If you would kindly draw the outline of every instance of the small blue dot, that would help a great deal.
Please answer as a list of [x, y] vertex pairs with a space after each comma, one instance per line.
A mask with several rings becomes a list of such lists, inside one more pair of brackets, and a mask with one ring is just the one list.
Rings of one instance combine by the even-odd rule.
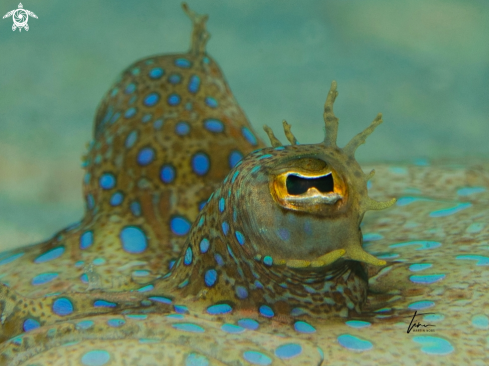
[[218, 275], [217, 276], [217, 271], [213, 269], [208, 269], [210, 270], [207, 270], [204, 276], [205, 284], [209, 287], [211, 287], [216, 283]]
[[155, 92], [154, 92], [147, 95], [144, 100], [144, 105], [148, 107], [151, 107], [158, 103], [158, 102], [160, 98], [159, 94]]
[[98, 300], [94, 301], [94, 307], [98, 307], [113, 308], [117, 306], [117, 304], [112, 302], [110, 302], [103, 300]]
[[40, 323], [37, 321], [29, 318], [25, 320], [23, 324], [23, 329], [26, 333], [27, 332], [40, 327]]
[[93, 231], [85, 231], [80, 237], [80, 249], [85, 249], [89, 247], [93, 244]]
[[153, 123], [153, 127], [158, 130], [162, 127], [163, 123], [163, 120], [159, 119], [157, 120]]
[[218, 315], [227, 314], [231, 312], [232, 311], [232, 307], [230, 305], [226, 304], [218, 304], [210, 306], [207, 308], [207, 312], [212, 315]]
[[94, 323], [93, 321], [89, 320], [85, 320], [78, 322], [76, 325], [76, 329], [78, 329], [85, 330], [90, 328], [93, 327]]
[[253, 133], [246, 127], [243, 127], [242, 129], [242, 133], [245, 138], [251, 145], [256, 146], [257, 144], [257, 140]]
[[223, 266], [224, 265], [224, 261], [221, 255], [217, 253], [214, 256], [214, 257], [216, 261], [219, 266]]
[[238, 176], [240, 172], [239, 171], [238, 169], [233, 175], [232, 180], [231, 178], [231, 182], [233, 185]]
[[270, 256], [265, 256], [263, 260], [263, 263], [268, 266], [272, 266], [273, 264], [273, 258]]
[[53, 260], [59, 257], [63, 254], [65, 250], [64, 246], [60, 246], [55, 248], [54, 248], [37, 257], [34, 261], [34, 263], [42, 263]]
[[188, 60], [184, 58], [179, 58], [175, 60], [175, 65], [184, 68], [190, 68], [191, 66], [191, 62]]
[[162, 181], [163, 182], [168, 184], [169, 183], [173, 182], [175, 178], [175, 170], [172, 165], [166, 164], [168, 165], [163, 165], [160, 172], [160, 178]]
[[224, 211], [225, 207], [225, 200], [222, 196], [219, 201], [219, 211], [222, 212]]
[[133, 83], [130, 84], [126, 87], [125, 92], [126, 94], [130, 94], [134, 92], [136, 88], [136, 85]]
[[192, 167], [194, 171], [196, 174], [201, 176], [206, 174], [209, 170], [210, 166], [210, 162], [208, 157], [205, 153], [201, 152], [195, 154], [192, 158]]
[[113, 194], [110, 200], [110, 204], [113, 206], [117, 206], [121, 204], [123, 201], [124, 197], [122, 193], [121, 192], [117, 192]]
[[224, 127], [223, 123], [219, 120], [215, 119], [208, 119], [204, 121], [204, 126], [207, 130], [212, 132], [217, 133], [223, 132], [224, 128]]
[[236, 231], [235, 234], [236, 238], [238, 241], [240, 245], [244, 245], [245, 241], [245, 239], [242, 233], [238, 231]]
[[178, 74], [171, 74], [168, 79], [171, 84], [178, 84], [181, 80], [181, 76]]
[[208, 106], [212, 108], [216, 108], [218, 105], [218, 103], [214, 98], [210, 97], [206, 97], [205, 100], [205, 102]]
[[301, 333], [305, 333], [307, 334], [316, 332], [316, 330], [314, 327], [307, 323], [303, 321], [298, 321], [294, 323], [294, 327], [296, 331]]
[[230, 168], [234, 168], [239, 161], [243, 158], [243, 154], [236, 150], [233, 150], [229, 156], [229, 164]]
[[134, 145], [137, 140], [138, 134], [138, 132], [139, 131], [135, 130], [128, 135], [125, 142], [125, 146], [126, 148], [130, 148]]
[[120, 238], [123, 249], [127, 252], [135, 254], [141, 253], [145, 251], [147, 247], [147, 240], [146, 236], [142, 230], [138, 227], [134, 226], [126, 226], [121, 230], [120, 234]]
[[188, 264], [189, 266], [192, 262], [193, 255], [191, 247], [189, 246], [186, 251], [184, 258], [184, 264], [188, 266]]
[[109, 319], [107, 322], [108, 325], [112, 327], [120, 327], [125, 324], [125, 320], [123, 319]]
[[198, 325], [190, 323], [176, 323], [172, 324], [172, 327], [178, 330], [179, 330], [196, 333], [201, 333], [205, 332], [204, 328], [203, 328]]
[[175, 106], [179, 104], [181, 100], [180, 96], [177, 94], [170, 94], [167, 100], [168, 102], [171, 106]]
[[275, 315], [273, 310], [268, 306], [266, 305], [261, 305], [259, 309], [260, 314], [266, 317], [268, 317], [270, 318], [274, 316]]
[[175, 125], [175, 131], [178, 135], [182, 136], [188, 134], [190, 131], [190, 127], [188, 123], [183, 121], [180, 122]]
[[137, 109], [133, 107], [131, 108], [130, 108], [125, 112], [124, 117], [127, 119], [131, 118], [137, 113]]
[[210, 244], [208, 240], [209, 239], [203, 238], [200, 243], [200, 249], [201, 253], [206, 253], [210, 245]]
[[54, 313], [60, 316], [64, 316], [69, 315], [74, 312], [73, 311], [73, 305], [71, 301], [69, 299], [65, 298], [58, 298], [53, 302], [52, 309]]
[[236, 289], [236, 293], [238, 297], [238, 298], [242, 299], [246, 299], [248, 296], [248, 292], [246, 288], [242, 286], [237, 286]]
[[301, 354], [302, 350], [302, 348], [300, 344], [293, 343], [289, 343], [278, 347], [275, 351], [275, 355], [280, 358], [283, 359], [289, 359], [297, 356]]
[[149, 300], [171, 305], [172, 304], [172, 300], [168, 298], [159, 296], [155, 296], [157, 297], [150, 297], [148, 298]]
[[236, 334], [243, 333], [246, 329], [238, 325], [231, 324], [227, 323], [226, 323], [221, 326], [221, 330], [222, 330], [227, 333], [234, 334]]
[[118, 113], [114, 114], [110, 121], [111, 123], [112, 124], [116, 122], [119, 118], [121, 114], [120, 112], [116, 112]]
[[160, 77], [164, 74], [164, 70], [161, 68], [157, 67], [150, 70], [149, 74], [148, 74], [150, 78], [155, 79], [162, 78]]
[[369, 350], [373, 348], [373, 344], [372, 343], [368, 341], [352, 335], [346, 334], [342, 335], [340, 335], [337, 339], [341, 346], [345, 348], [357, 351], [365, 351]]
[[137, 157], [137, 161], [139, 165], [145, 166], [149, 164], [154, 160], [155, 154], [154, 149], [150, 147], [145, 147], [140, 150]]
[[103, 350], [91, 350], [83, 355], [81, 359], [82, 364], [86, 366], [102, 366], [106, 364], [110, 359], [110, 355], [107, 351]]
[[135, 201], [130, 204], [130, 209], [133, 215], [136, 216], [140, 216], [141, 214], [141, 207], [139, 203]]
[[200, 83], [200, 78], [196, 75], [192, 75], [190, 78], [188, 85], [188, 91], [195, 94], [199, 89]]
[[108, 190], [114, 188], [115, 184], [116, 184], [116, 180], [113, 174], [109, 173], [105, 173], [100, 177], [99, 182], [99, 184], [103, 189]]
[[266, 366], [271, 364], [272, 363], [272, 359], [266, 355], [260, 352], [256, 351], [245, 351], [243, 354], [243, 358], [250, 363], [256, 365], [261, 365]]
[[255, 330], [259, 328], [259, 323], [255, 320], [247, 318], [242, 319], [238, 320], [238, 324], [242, 327], [251, 330]]
[[171, 220], [170, 224], [172, 232], [176, 235], [180, 236], [184, 236], [185, 235], [189, 232], [191, 225], [191, 223], [185, 218], [180, 216], [176, 216], [171, 219]]
[[149, 122], [151, 120], [152, 116], [152, 114], [145, 114], [142, 119], [142, 122], [145, 123]]
[[58, 277], [58, 273], [43, 273], [38, 275], [33, 278], [31, 284], [34, 285], [41, 285], [49, 282], [57, 278]]
[[207, 357], [203, 355], [195, 353], [190, 353], [187, 357], [185, 361], [185, 366], [208, 366], [210, 365], [209, 361]]
[[224, 221], [221, 226], [222, 226], [222, 228], [224, 235], [227, 235], [229, 230], [229, 224], [225, 221]]

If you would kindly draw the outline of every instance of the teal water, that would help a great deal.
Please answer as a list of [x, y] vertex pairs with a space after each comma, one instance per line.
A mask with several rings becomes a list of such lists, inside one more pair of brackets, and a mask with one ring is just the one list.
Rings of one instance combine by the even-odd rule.
[[[352, 0], [347, 2], [318, 0], [303, 2], [286, 0], [261, 2], [249, 0], [233, 1], [200, 0], [188, 2], [197, 12], [209, 14], [208, 28], [211, 34], [208, 50], [221, 66], [238, 101], [261, 136], [265, 136], [260, 126], [266, 123], [279, 132], [282, 120], [286, 118], [301, 143], [318, 142], [317, 124], [322, 121], [322, 107], [332, 79], [338, 80], [340, 96], [334, 108], [340, 119], [339, 145], [344, 144], [350, 136], [366, 127], [378, 112], [383, 112], [385, 122], [371, 138], [372, 142], [359, 149], [359, 161], [411, 161], [421, 158], [434, 159], [442, 157], [489, 156], [489, 109], [487, 83], [489, 76], [489, 7], [484, 0], [456, 1], [413, 0], [406, 2]], [[134, 61], [152, 54], [177, 52], [188, 49], [191, 25], [177, 1], [46, 1], [23, 1], [24, 8], [34, 12], [40, 19], [29, 18], [29, 31], [12, 31], [12, 18], [0, 19], [0, 200], [0, 250], [44, 239], [71, 222], [80, 218], [82, 213], [80, 158], [90, 137], [95, 110], [101, 98], [120, 71]], [[3, 1], [0, 5], [2, 15], [18, 7], [16, 1]]]

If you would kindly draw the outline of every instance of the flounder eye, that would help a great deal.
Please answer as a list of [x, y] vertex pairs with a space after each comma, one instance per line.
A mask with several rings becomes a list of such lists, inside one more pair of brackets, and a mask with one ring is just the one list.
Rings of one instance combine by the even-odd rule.
[[334, 191], [334, 183], [333, 178], [331, 173], [327, 174], [328, 175], [317, 177], [303, 177], [298, 175], [292, 174], [288, 175], [286, 179], [286, 183], [287, 191], [289, 195], [300, 195], [307, 192], [311, 188], [315, 188], [322, 193], [326, 193]]
[[343, 179], [330, 167], [324, 161], [313, 158], [301, 158], [289, 162], [277, 169], [275, 174], [272, 174], [270, 182], [270, 192], [275, 201], [283, 207], [291, 210], [304, 211], [314, 213], [330, 213], [333, 208], [338, 208], [344, 205], [346, 201], [347, 189]]

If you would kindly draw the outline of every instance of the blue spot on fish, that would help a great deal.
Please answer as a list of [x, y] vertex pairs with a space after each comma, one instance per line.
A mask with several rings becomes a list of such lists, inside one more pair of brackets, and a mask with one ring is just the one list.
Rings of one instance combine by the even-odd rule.
[[191, 225], [191, 223], [185, 218], [181, 216], [176, 216], [171, 219], [171, 220], [170, 224], [172, 232], [176, 235], [180, 236], [184, 236], [185, 235], [189, 232]]
[[121, 191], [115, 193], [111, 196], [110, 203], [112, 206], [116, 206], [120, 205], [123, 201], [124, 196], [123, 195]]
[[43, 273], [34, 277], [31, 282], [32, 285], [41, 285], [50, 282], [58, 277], [58, 273]]
[[105, 173], [100, 177], [99, 181], [100, 187], [106, 190], [113, 189], [116, 183], [116, 180], [113, 174], [109, 173]]
[[147, 239], [145, 234], [139, 227], [133, 226], [127, 226], [122, 229], [120, 233], [120, 237], [121, 243], [123, 248], [126, 252], [136, 254], [141, 253], [145, 251], [147, 247]]
[[412, 241], [410, 242], [401, 243], [389, 245], [389, 248], [397, 248], [415, 245], [419, 245], [420, 246], [414, 250], [425, 250], [437, 248], [443, 245], [439, 242], [433, 241]]
[[200, 78], [196, 75], [192, 75], [190, 78], [188, 85], [188, 88], [189, 92], [196, 94], [199, 89], [200, 83]]
[[242, 233], [238, 231], [236, 231], [235, 234], [236, 238], [238, 241], [240, 245], [244, 245], [245, 241], [245, 239]]
[[155, 155], [155, 151], [150, 147], [145, 147], [140, 150], [137, 157], [137, 161], [139, 165], [145, 166], [151, 163], [154, 159]]
[[97, 300], [95, 301], [94, 302], [94, 307], [100, 307], [109, 308], [113, 308], [117, 306], [117, 304], [112, 302], [110, 302], [103, 300]]
[[338, 336], [337, 340], [338, 340], [339, 344], [345, 348], [356, 351], [367, 351], [372, 349], [373, 348], [373, 344], [372, 343], [368, 341], [352, 335], [346, 334]]
[[219, 120], [215, 119], [206, 119], [204, 122], [204, 126], [207, 130], [212, 132], [217, 133], [223, 132], [224, 128], [224, 127], [223, 123]]
[[208, 106], [212, 108], [216, 108], [218, 105], [218, 103], [214, 98], [210, 97], [206, 97], [205, 100], [205, 102]]
[[207, 155], [208, 154], [206, 154], [202, 152], [197, 152], [192, 158], [192, 166], [193, 170], [196, 174], [200, 176], [204, 175], [209, 171], [210, 165], [210, 161]]
[[238, 325], [231, 324], [227, 323], [226, 323], [221, 326], [221, 330], [228, 333], [235, 334], [243, 333], [246, 329]]
[[304, 321], [298, 321], [294, 323], [294, 328], [297, 332], [302, 333], [308, 334], [317, 332], [316, 331], [316, 329], [311, 325]]
[[259, 328], [259, 324], [256, 320], [247, 318], [243, 318], [243, 319], [238, 320], [238, 325], [239, 325], [244, 328], [251, 330], [255, 330]]
[[168, 165], [163, 165], [160, 172], [160, 179], [165, 183], [172, 183], [175, 178], [175, 170], [172, 165], [166, 164]]
[[72, 314], [74, 309], [72, 303], [69, 299], [65, 298], [58, 298], [53, 302], [52, 309], [54, 313], [60, 316], [64, 316]]
[[256, 365], [261, 365], [266, 366], [271, 364], [272, 363], [272, 359], [266, 355], [260, 352], [256, 351], [245, 351], [243, 354], [243, 358], [250, 363]]
[[188, 266], [189, 265], [193, 262], [192, 261], [193, 255], [191, 247], [189, 246], [187, 249], [185, 253], [184, 260], [184, 264]]
[[418, 301], [420, 302], [415, 302], [408, 305], [408, 308], [412, 310], [423, 310], [435, 306], [435, 303], [432, 301]]
[[210, 245], [210, 244], [208, 240], [209, 239], [203, 238], [200, 243], [200, 249], [201, 253], [205, 253], [207, 252]]
[[262, 305], [261, 307], [260, 305], [259, 311], [261, 315], [269, 318], [273, 317], [275, 315], [274, 312], [270, 307], [266, 305]]
[[443, 217], [454, 214], [472, 206], [472, 203], [462, 203], [450, 208], [439, 210], [434, 211], [429, 214], [430, 217]]
[[110, 361], [110, 355], [107, 351], [103, 350], [91, 350], [83, 355], [81, 359], [82, 364], [86, 366], [102, 366], [106, 364]]
[[60, 246], [55, 248], [54, 248], [39, 256], [34, 260], [34, 263], [42, 263], [53, 260], [59, 257], [63, 254], [65, 250], [65, 246]]
[[150, 78], [154, 79], [158, 79], [162, 77], [164, 73], [164, 71], [162, 68], [158, 67], [151, 69], [150, 72], [148, 74]]
[[182, 68], [190, 68], [191, 66], [191, 62], [188, 60], [184, 58], [179, 58], [174, 61], [175, 65]]
[[40, 323], [37, 321], [29, 318], [25, 320], [23, 324], [23, 329], [26, 333], [27, 332], [40, 327]]
[[143, 104], [148, 107], [152, 107], [157, 104], [160, 98], [159, 94], [154, 92], [149, 94], [145, 97]]
[[302, 350], [302, 348], [300, 344], [293, 343], [289, 343], [278, 347], [275, 351], [275, 355], [280, 358], [283, 359], [290, 359], [297, 356], [301, 354]]
[[242, 153], [236, 150], [235, 150], [231, 152], [229, 156], [229, 166], [231, 169], [235, 167], [236, 165], [243, 157]]
[[454, 350], [454, 348], [448, 340], [439, 337], [429, 336], [414, 336], [412, 340], [422, 345], [421, 351], [427, 354], [434, 355], [446, 355], [452, 353]]
[[473, 260], [477, 261], [476, 265], [479, 266], [488, 266], [489, 264], [489, 257], [487, 257], [479, 255], [460, 255], [455, 258], [458, 260]]
[[243, 127], [242, 129], [242, 133], [245, 138], [251, 145], [256, 146], [257, 144], [257, 140], [253, 133], [246, 127]]
[[227, 314], [231, 312], [232, 311], [232, 307], [230, 305], [226, 304], [215, 304], [217, 305], [212, 305], [207, 308], [207, 312], [212, 315], [218, 315]]
[[446, 277], [445, 274], [431, 274], [427, 275], [414, 275], [410, 276], [410, 281], [414, 283], [423, 284], [431, 284], [442, 280]]
[[190, 127], [188, 123], [184, 121], [180, 121], [182, 122], [178, 122], [175, 127], [175, 132], [179, 135], [181, 136], [186, 135], [190, 132]]
[[124, 117], [127, 119], [132, 118], [135, 114], [136, 116], [137, 110], [137, 109], [133, 107], [131, 108], [130, 108], [125, 112]]
[[170, 94], [168, 97], [167, 101], [169, 105], [174, 106], [175, 106], [179, 104], [181, 100], [180, 96], [177, 94]]
[[210, 269], [205, 272], [204, 278], [206, 286], [211, 287], [216, 283], [218, 275], [217, 276], [217, 271], [213, 269]]

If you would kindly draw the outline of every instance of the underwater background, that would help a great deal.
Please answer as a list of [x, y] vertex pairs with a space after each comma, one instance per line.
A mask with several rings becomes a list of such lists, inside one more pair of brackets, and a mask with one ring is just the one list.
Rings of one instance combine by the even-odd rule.
[[[261, 137], [266, 137], [260, 126], [266, 123], [279, 133], [283, 119], [287, 119], [300, 143], [316, 143], [324, 136], [317, 126], [322, 122], [323, 105], [332, 79], [337, 80], [340, 97], [334, 106], [340, 121], [339, 146], [344, 145], [352, 135], [368, 126], [378, 112], [383, 112], [385, 122], [358, 153], [360, 162], [405, 162], [422, 164], [427, 160], [448, 158], [457, 160], [486, 159], [489, 155], [489, 92], [489, 4], [482, 0], [411, 0], [406, 2], [378, 1], [309, 1], [196, 0], [187, 2], [196, 12], [209, 14], [208, 29], [211, 34], [207, 49], [220, 65], [238, 102]], [[80, 219], [83, 215], [81, 158], [91, 137], [93, 120], [98, 103], [121, 71], [135, 60], [156, 54], [187, 51], [191, 24], [181, 10], [180, 1], [143, 0], [137, 1], [90, 0], [84, 1], [31, 0], [23, 2], [24, 8], [34, 12], [40, 19], [29, 18], [29, 31], [12, 31], [12, 18], [1, 19], [0, 27], [0, 251], [46, 239], [65, 226]], [[2, 0], [0, 6], [2, 15], [18, 7], [18, 2]]]

